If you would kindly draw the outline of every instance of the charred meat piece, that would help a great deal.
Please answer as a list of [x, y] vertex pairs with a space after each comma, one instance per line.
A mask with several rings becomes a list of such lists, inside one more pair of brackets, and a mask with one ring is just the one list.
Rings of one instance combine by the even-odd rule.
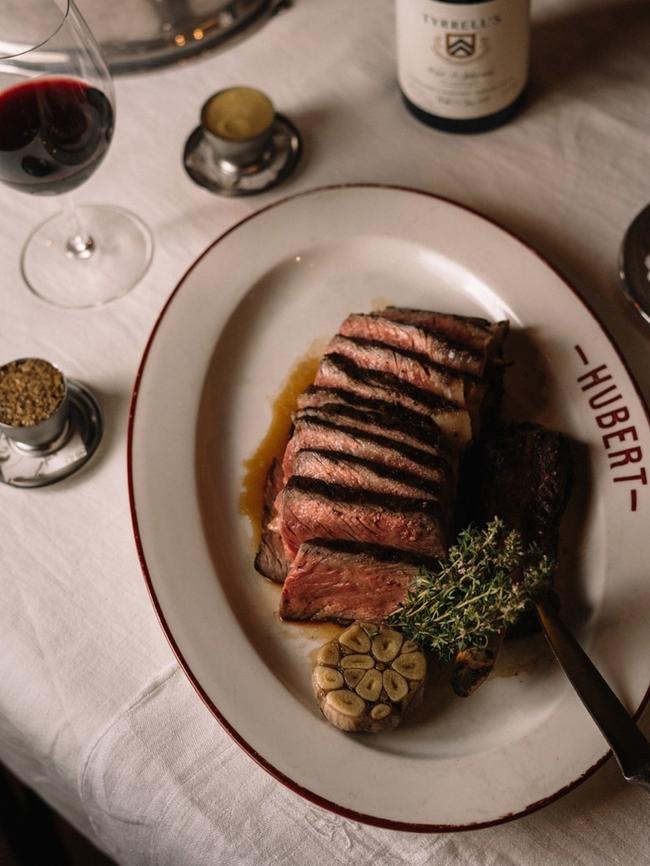
[[[559, 525], [569, 497], [572, 475], [570, 445], [562, 434], [532, 423], [512, 424], [480, 444], [470, 462], [470, 483], [478, 486], [475, 494], [476, 510], [472, 517], [480, 523], [486, 523], [496, 516], [501, 517], [508, 528], [517, 529], [526, 544], [535, 543], [547, 554], [556, 555]], [[496, 660], [500, 640], [490, 647], [492, 659], [481, 650], [468, 650], [457, 656], [452, 677], [452, 686], [458, 695], [466, 696], [476, 689], [487, 677]], [[518, 636], [531, 633], [539, 628], [536, 614], [532, 611], [524, 614], [517, 623], [508, 630], [508, 636]]]
[[302, 543], [290, 568], [282, 592], [279, 611], [282, 618], [290, 620], [315, 620], [349, 622], [357, 618], [378, 622], [384, 619], [403, 601], [410, 583], [422, 566], [422, 559], [381, 546], [336, 540], [317, 539]]
[[[521, 423], [512, 425], [490, 438], [480, 450], [479, 459], [482, 465], [479, 500], [481, 508], [480, 518], [485, 520], [497, 515], [501, 517], [507, 526], [518, 530], [526, 543], [535, 543], [546, 553], [556, 556], [560, 522], [570, 494], [573, 475], [570, 445], [566, 436], [533, 423]], [[526, 635], [540, 628], [535, 612], [531, 610], [508, 630], [510, 636]]]
[[479, 480], [478, 508], [477, 520], [486, 522], [495, 516], [500, 516], [509, 528], [518, 529], [526, 543], [534, 542], [549, 554], [556, 554], [559, 526], [569, 496], [572, 476], [570, 447], [567, 438], [560, 433], [532, 423], [512, 424], [482, 443], [478, 450]]
[[445, 532], [447, 528], [438, 502], [434, 500], [394, 496], [324, 482], [315, 479], [291, 476], [279, 500], [280, 531], [288, 560], [293, 560], [301, 543], [313, 538], [343, 539], [384, 545], [428, 557], [440, 557], [446, 554]]
[[278, 532], [269, 526], [275, 514], [275, 502], [283, 484], [283, 476], [281, 462], [275, 458], [267, 474], [264, 490], [264, 501], [263, 505], [261, 541], [255, 560], [255, 567], [258, 572], [275, 581], [282, 582], [287, 574], [288, 566], [281, 537]]

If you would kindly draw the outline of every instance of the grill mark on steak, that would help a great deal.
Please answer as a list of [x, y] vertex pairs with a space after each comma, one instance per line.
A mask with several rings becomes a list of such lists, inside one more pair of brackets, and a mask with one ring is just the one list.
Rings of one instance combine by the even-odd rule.
[[315, 479], [292, 475], [280, 496], [281, 534], [288, 560], [293, 560], [301, 543], [315, 537], [345, 539], [378, 543], [428, 556], [443, 556], [446, 550], [441, 523], [439, 503], [434, 500], [419, 499], [383, 494], [331, 484]]
[[380, 622], [399, 606], [406, 594], [409, 585], [421, 568], [420, 560], [405, 552], [386, 547], [349, 541], [315, 539], [302, 543], [291, 566], [282, 591], [279, 611], [282, 618], [289, 620], [332, 620], [347, 622], [357, 619]]
[[288, 481], [285, 487], [287, 491], [295, 490], [320, 496], [342, 503], [367, 504], [398, 513], [425, 512], [434, 515], [440, 515], [439, 503], [435, 500], [378, 493], [371, 491], [323, 481], [303, 476], [293, 475]]
[[275, 458], [270, 465], [265, 481], [262, 517], [261, 523], [262, 527], [260, 544], [255, 558], [254, 565], [257, 571], [263, 575], [275, 581], [282, 582], [286, 577], [288, 565], [280, 533], [269, 525], [275, 516], [275, 502], [283, 483], [283, 475], [281, 461]]
[[[400, 379], [394, 374], [362, 367], [347, 356], [336, 352], [331, 352], [324, 357], [317, 373], [314, 384], [318, 386], [324, 377], [322, 371], [326, 374], [332, 366], [349, 378], [351, 383], [361, 383], [379, 388], [394, 395], [392, 399], [396, 402], [402, 402], [398, 399], [402, 393], [409, 397], [411, 401], [419, 407], [416, 411], [421, 411], [430, 413], [438, 411], [461, 412], [462, 408], [452, 401]], [[410, 408], [407, 402], [406, 407]]]
[[343, 425], [352, 426], [361, 430], [386, 436], [386, 437], [423, 450], [433, 454], [439, 454], [440, 450], [437, 438], [433, 441], [418, 428], [401, 423], [388, 415], [338, 404], [299, 410], [294, 415], [294, 423], [304, 418], [320, 419]]
[[436, 559], [429, 560], [405, 551], [379, 544], [341, 539], [327, 539], [315, 538], [306, 543], [316, 545], [329, 551], [357, 555], [364, 555], [380, 562], [410, 565], [419, 569], [429, 566], [433, 566], [437, 561]]
[[304, 418], [299, 420], [296, 424], [293, 435], [286, 448], [283, 463], [284, 478], [287, 479], [293, 472], [293, 458], [299, 450], [311, 448], [322, 448], [361, 456], [415, 473], [425, 479], [436, 481], [440, 479], [447, 469], [448, 463], [440, 453], [436, 455], [384, 436], [360, 430], [351, 426], [337, 424], [321, 418]]
[[453, 328], [460, 329], [461, 332], [467, 331], [468, 335], [481, 339], [480, 332], [484, 334], [490, 334], [494, 323], [482, 317], [476, 317], [404, 307], [390, 305], [380, 311], [374, 311], [371, 315], [389, 316], [398, 321], [405, 321], [409, 322], [422, 320], [432, 323], [437, 321], [439, 330], [444, 333]]
[[328, 388], [315, 386], [310, 386], [298, 399], [298, 408], [319, 408], [324, 406], [341, 405], [364, 409], [384, 415], [399, 424], [403, 424], [406, 428], [416, 429], [431, 442], [438, 442], [440, 430], [438, 426], [429, 414], [409, 409], [402, 405], [381, 398], [364, 397], [352, 390], [341, 388]]
[[[424, 352], [393, 345], [381, 339], [372, 339], [354, 336], [346, 337], [337, 334], [333, 340], [339, 337], [361, 347], [374, 348], [381, 350], [390, 351], [398, 355], [412, 360], [438, 374], [452, 386], [458, 382], [462, 388], [463, 383], [480, 381], [480, 376], [472, 373], [456, 370], [445, 363], [434, 361]], [[453, 398], [448, 398], [454, 402]]]
[[508, 330], [509, 322], [505, 321], [494, 323], [479, 317], [468, 317], [406, 308], [388, 307], [376, 314], [394, 321], [410, 324], [429, 329], [434, 332], [439, 332], [463, 345], [476, 350], [486, 349], [490, 355], [501, 345]]
[[344, 321], [338, 332], [344, 336], [364, 339], [397, 347], [404, 351], [416, 353], [431, 362], [463, 373], [481, 376], [484, 372], [487, 354], [485, 350], [480, 351], [453, 340], [441, 333], [405, 322], [398, 322], [377, 313], [372, 315], [352, 314]]
[[330, 354], [323, 359], [316, 376], [315, 385], [319, 387], [342, 388], [353, 391], [366, 398], [381, 399], [398, 404], [411, 411], [427, 414], [432, 417], [443, 432], [464, 444], [470, 441], [472, 437], [470, 416], [466, 410], [438, 396], [410, 384], [390, 374], [361, 368], [344, 355]]
[[362, 368], [392, 374], [401, 382], [405, 381], [433, 394], [441, 396], [450, 402], [461, 407], [467, 407], [470, 382], [463, 375], [455, 373], [442, 365], [434, 364], [425, 356], [403, 350], [384, 343], [336, 335], [326, 347], [326, 354], [340, 354], [346, 356]]
[[342, 452], [322, 449], [306, 449], [298, 452], [294, 459], [294, 474], [301, 476], [315, 478], [351, 487], [355, 486], [382, 493], [391, 493], [404, 496], [439, 499], [441, 491], [440, 484], [426, 481], [416, 474], [393, 468], [377, 462]]

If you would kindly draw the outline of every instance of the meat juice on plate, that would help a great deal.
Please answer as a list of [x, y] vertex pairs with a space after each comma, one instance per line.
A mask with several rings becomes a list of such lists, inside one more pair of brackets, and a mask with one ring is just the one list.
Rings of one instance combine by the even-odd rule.
[[249, 519], [253, 532], [253, 545], [256, 549], [259, 543], [261, 528], [261, 517], [266, 476], [273, 459], [282, 457], [289, 437], [291, 426], [291, 417], [297, 406], [298, 397], [313, 381], [320, 362], [320, 356], [310, 352], [295, 363], [284, 384], [273, 400], [271, 408], [272, 414], [268, 429], [254, 453], [244, 463], [244, 472], [239, 507], [240, 513]]

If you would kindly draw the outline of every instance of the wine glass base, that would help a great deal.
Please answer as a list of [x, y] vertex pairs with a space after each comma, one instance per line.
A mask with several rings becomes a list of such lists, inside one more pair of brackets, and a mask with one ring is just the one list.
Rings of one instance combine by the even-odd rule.
[[153, 250], [153, 241], [149, 230], [138, 217], [124, 209], [105, 205], [78, 205], [75, 209], [83, 233], [93, 239], [91, 254], [74, 254], [67, 244], [72, 233], [68, 216], [65, 212], [54, 215], [35, 229], [28, 239], [22, 253], [21, 268], [23, 276], [30, 290], [44, 300], [59, 307], [72, 308], [87, 308], [103, 305], [125, 295], [142, 279], [150, 264]]

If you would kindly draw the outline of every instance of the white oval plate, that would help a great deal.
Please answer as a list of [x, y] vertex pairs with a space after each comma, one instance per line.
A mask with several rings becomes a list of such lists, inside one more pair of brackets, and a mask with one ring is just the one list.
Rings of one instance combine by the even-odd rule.
[[650, 638], [650, 542], [645, 460], [650, 448], [647, 414], [630, 375], [601, 325], [569, 286], [531, 250], [492, 223], [456, 205], [417, 191], [362, 185], [315, 190], [273, 204], [240, 223], [216, 241], [186, 274], [163, 310], [146, 349], [134, 391], [129, 438], [129, 478], [135, 534], [145, 576], [160, 620], [182, 667], [209, 707], [246, 751], [277, 778], [311, 800], [351, 818], [394, 828], [424, 831], [459, 829], [501, 821], [532, 811], [575, 785], [607, 757], [605, 742], [555, 665], [547, 660], [529, 666], [511, 649], [508, 676], [493, 676], [471, 699], [456, 699], [447, 688], [436, 689], [419, 719], [392, 733], [375, 736], [345, 735], [325, 723], [311, 694], [309, 653], [325, 639], [321, 631], [281, 623], [276, 614], [278, 590], [254, 572], [251, 529], [238, 510], [244, 460], [252, 454], [269, 426], [272, 398], [313, 341], [332, 336], [345, 315], [386, 303], [511, 319], [508, 356], [516, 362], [506, 378], [510, 416], [544, 421], [576, 440], [576, 483], [569, 512], [564, 521], [560, 576], [565, 615], [610, 683], [631, 712], [640, 710], [648, 690], [647, 649]]

